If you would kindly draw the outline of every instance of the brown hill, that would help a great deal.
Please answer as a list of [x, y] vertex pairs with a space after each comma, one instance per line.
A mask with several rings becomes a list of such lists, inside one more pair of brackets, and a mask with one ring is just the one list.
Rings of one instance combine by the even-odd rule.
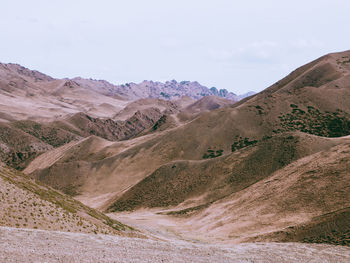
[[349, 162], [350, 158], [349, 154], [350, 144], [348, 142], [303, 158], [273, 173], [268, 177], [255, 183], [247, 188], [226, 197], [214, 203], [210, 206], [198, 212], [194, 212], [191, 217], [184, 220], [194, 232], [205, 233], [204, 235], [240, 241], [256, 240], [263, 241], [287, 241], [324, 242], [336, 244], [349, 244], [349, 230], [348, 219], [344, 216], [348, 213], [349, 201]]
[[207, 111], [211, 111], [215, 109], [221, 108], [232, 104], [235, 103], [231, 100], [226, 99], [215, 96], [206, 96], [194, 102], [183, 109], [182, 108], [181, 113], [178, 114], [178, 118], [183, 121], [193, 120], [193, 119], [197, 117], [202, 113]]
[[[104, 151], [109, 146], [114, 144], [114, 143], [101, 138], [96, 136], [90, 136], [79, 141], [73, 141], [69, 143], [42, 154], [33, 161], [30, 164], [24, 171], [24, 173], [30, 173], [38, 169], [43, 169], [49, 167], [58, 161], [65, 162], [77, 160], [86, 161], [94, 161], [94, 158], [98, 158], [94, 154], [102, 150]], [[117, 144], [122, 144], [121, 142]]]
[[258, 241], [266, 240], [271, 241], [296, 242], [317, 243], [328, 243], [336, 245], [349, 246], [350, 244], [350, 208], [348, 207], [332, 212], [323, 214], [319, 216], [312, 217], [309, 221], [293, 226], [291, 226], [282, 230], [252, 238], [251, 240]]
[[183, 109], [195, 102], [196, 100], [188, 96], [183, 96], [178, 99], [172, 101], [177, 104], [181, 109]]
[[230, 100], [214, 96], [206, 96], [199, 100], [186, 107], [183, 111], [187, 113], [196, 113], [206, 111], [210, 111], [216, 109], [221, 108], [228, 105], [232, 105], [234, 103]]
[[194, 102], [192, 99], [184, 97], [174, 101], [173, 103], [171, 102], [172, 105], [176, 105], [176, 107], [168, 108], [162, 112], [163, 114], [160, 119], [156, 122], [152, 128], [144, 131], [141, 135], [149, 134], [156, 131], [158, 132], [177, 127], [191, 121], [197, 117], [205, 112], [224, 107], [233, 104], [232, 100], [230, 100], [214, 96], [206, 96]]
[[176, 102], [168, 101], [159, 99], [151, 98], [147, 98], [145, 99], [141, 99], [131, 102], [125, 106], [125, 108], [116, 114], [113, 119], [118, 120], [125, 120], [131, 117], [138, 111], [142, 111], [152, 109], [157, 109], [163, 114], [169, 114], [178, 113], [181, 108], [177, 104]]
[[[238, 192], [263, 179], [269, 176], [276, 171], [301, 158], [329, 148], [346, 140], [347, 139], [329, 139], [301, 133], [286, 133], [267, 138], [251, 146], [238, 150], [233, 153], [219, 157], [213, 158], [208, 157], [205, 161], [174, 161], [164, 165], [159, 168], [137, 184], [126, 191], [109, 209], [109, 211], [115, 211], [132, 210], [143, 207], [159, 207], [176, 206], [190, 199], [196, 200], [191, 202], [191, 207], [204, 206], [234, 193]], [[212, 152], [208, 150], [209, 154], [214, 154], [221, 155], [218, 150]]]
[[[154, 168], [153, 164], [147, 164], [148, 158], [145, 163], [140, 165], [144, 156], [137, 145], [144, 140], [144, 136], [130, 140], [112, 143], [108, 145], [101, 141], [96, 144], [102, 143], [102, 147], [96, 147], [90, 152], [86, 152], [89, 156], [89, 161], [85, 161], [85, 156], [79, 148], [85, 149], [86, 146], [81, 146], [92, 143], [85, 140], [73, 145], [67, 149], [67, 147], [63, 146], [47, 153], [41, 156], [47, 160], [52, 160], [46, 165], [42, 165], [38, 168], [36, 160], [27, 167], [26, 172], [30, 173], [38, 179], [56, 188], [71, 194], [82, 194], [86, 198], [90, 198], [94, 199], [103, 196], [103, 200], [108, 199], [108, 195], [114, 195], [117, 188], [121, 190], [138, 181], [140, 176], [144, 177], [145, 169], [149, 174]], [[152, 137], [156, 138], [156, 135], [149, 135], [145, 137]], [[98, 205], [94, 202], [88, 205]], [[95, 142], [98, 137], [93, 137]]]

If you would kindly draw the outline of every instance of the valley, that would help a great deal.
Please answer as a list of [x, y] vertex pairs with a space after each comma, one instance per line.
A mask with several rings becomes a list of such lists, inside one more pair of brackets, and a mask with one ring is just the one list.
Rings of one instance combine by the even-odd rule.
[[[150, 262], [174, 261], [221, 262], [269, 262], [278, 258], [280, 262], [288, 262], [292, 259], [299, 262], [348, 262], [350, 255], [350, 51], [326, 55], [299, 68], [260, 93], [240, 96], [227, 91], [203, 86], [197, 82], [180, 81], [130, 83], [115, 85], [105, 81], [79, 78], [57, 79], [15, 64], [0, 64], [0, 195], [2, 199], [0, 217], [0, 240], [9, 244], [0, 248], [3, 252], [0, 260], [8, 260], [20, 238], [24, 241], [16, 255], [17, 263], [34, 251], [29, 260], [34, 262], [43, 256], [44, 250], [35, 247], [49, 246], [54, 252], [44, 257], [53, 262], [74, 262], [75, 256], [68, 248], [80, 242], [78, 257], [107, 263], [114, 254], [135, 255], [134, 262], [141, 262], [147, 256]], [[83, 253], [95, 246], [96, 252]]]

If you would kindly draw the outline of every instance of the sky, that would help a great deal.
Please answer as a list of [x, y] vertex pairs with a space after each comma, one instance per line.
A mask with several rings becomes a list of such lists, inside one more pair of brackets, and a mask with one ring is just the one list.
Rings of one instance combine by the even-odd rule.
[[114, 0], [1, 0], [0, 31], [0, 63], [18, 63], [31, 69], [35, 69], [54, 77], [59, 78], [80, 76], [85, 78], [104, 79], [116, 84], [131, 82], [137, 83], [145, 80], [164, 81], [174, 79], [178, 81], [186, 80], [197, 81], [206, 86], [224, 89], [240, 94], [250, 91], [261, 91], [285, 76], [296, 68], [325, 54], [350, 49], [350, 36], [349, 32], [350, 18], [350, 0], [344, 0], [248, 0], [244, 1], [226, 0], [130, 0], [126, 1]]

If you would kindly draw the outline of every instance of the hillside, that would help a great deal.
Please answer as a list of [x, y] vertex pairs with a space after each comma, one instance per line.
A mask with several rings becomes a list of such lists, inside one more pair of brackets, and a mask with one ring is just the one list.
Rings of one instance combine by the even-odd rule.
[[238, 150], [233, 153], [215, 158], [206, 158], [202, 161], [174, 161], [162, 166], [123, 194], [109, 209], [109, 211], [115, 211], [132, 210], [143, 207], [166, 207], [179, 205], [187, 200], [192, 199], [190, 207], [204, 206], [232, 194], [240, 191], [259, 181], [268, 177], [273, 173], [294, 162], [301, 158], [323, 150], [326, 150], [340, 143], [348, 141], [347, 139], [330, 139], [309, 135], [302, 133], [287, 133], [278, 135], [264, 140], [254, 145]]
[[131, 117], [135, 112], [150, 109], [157, 109], [163, 114], [173, 114], [178, 113], [181, 108], [181, 104], [176, 102], [159, 99], [149, 98], [145, 98], [147, 99], [141, 99], [131, 102], [124, 107], [124, 109], [117, 113], [114, 117], [115, 120], [124, 120]]
[[[264, 147], [257, 145], [234, 153], [231, 159], [221, 157], [211, 160], [210, 165], [190, 163], [179, 173], [170, 171], [181, 167], [182, 163], [174, 162], [172, 166], [163, 167], [129, 190], [112, 206], [109, 210], [133, 210], [129, 212], [117, 212], [109, 215], [138, 227], [165, 232], [169, 232], [188, 240], [195, 239], [200, 241], [232, 243], [243, 242], [288, 242], [329, 243], [339, 245], [349, 245], [349, 222], [348, 218], [349, 202], [349, 157], [350, 138], [326, 139], [322, 142], [315, 136], [305, 137], [301, 134], [300, 142], [293, 153], [286, 153], [279, 159], [266, 155], [260, 155], [259, 162], [253, 158], [239, 158], [239, 155], [257, 153]], [[301, 158], [297, 156], [302, 147], [310, 148], [317, 152]], [[289, 157], [294, 156], [294, 160], [288, 165], [280, 164], [287, 161]], [[243, 162], [241, 168], [236, 163]], [[260, 166], [263, 172], [257, 173]], [[270, 157], [275, 163], [267, 161]], [[254, 174], [254, 164], [256, 169]]]
[[349, 245], [349, 222], [347, 217], [349, 205], [349, 162], [350, 158], [349, 154], [350, 144], [348, 142], [318, 153], [302, 158], [288, 166], [273, 173], [268, 177], [253, 184], [247, 188], [219, 200], [201, 211], [194, 213], [186, 223], [194, 231], [222, 238], [237, 239], [241, 241], [255, 240], [266, 241], [285, 241], [324, 242], [342, 245]]
[[182, 111], [178, 114], [178, 118], [183, 121], [192, 120], [194, 119], [204, 112], [210, 111], [230, 105], [234, 104], [235, 103], [230, 100], [226, 99], [215, 96], [206, 96], [194, 102], [181, 110]]
[[0, 222], [0, 226], [5, 226], [21, 228], [29, 228], [72, 232], [95, 233], [124, 234], [132, 233], [130, 228], [116, 221], [93, 209], [87, 207], [71, 198], [34, 181], [17, 171], [2, 165], [0, 166], [0, 193], [1, 197]]

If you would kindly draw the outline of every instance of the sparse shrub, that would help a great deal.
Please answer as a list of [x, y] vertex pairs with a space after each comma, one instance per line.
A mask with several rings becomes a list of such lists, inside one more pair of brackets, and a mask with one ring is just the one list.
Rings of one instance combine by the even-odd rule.
[[203, 159], [214, 158], [221, 156], [223, 154], [223, 150], [219, 149], [221, 150], [217, 150], [215, 151], [211, 149], [209, 149], [208, 148], [207, 153], [205, 153], [202, 157]]
[[241, 149], [248, 146], [256, 144], [259, 141], [255, 140], [250, 140], [249, 138], [245, 138], [239, 137], [231, 146], [231, 151], [233, 152], [239, 149]]
[[255, 107], [258, 111], [259, 115], [262, 115], [263, 113], [263, 108], [261, 106], [257, 105]]
[[338, 137], [345, 136], [350, 134], [350, 116], [344, 112], [340, 110], [333, 112], [322, 112], [312, 106], [307, 106], [307, 112], [295, 107], [297, 105], [291, 104], [292, 112], [279, 116], [280, 124], [281, 128], [273, 131], [276, 133], [299, 130], [306, 133], [313, 134], [318, 136], [331, 137]]

